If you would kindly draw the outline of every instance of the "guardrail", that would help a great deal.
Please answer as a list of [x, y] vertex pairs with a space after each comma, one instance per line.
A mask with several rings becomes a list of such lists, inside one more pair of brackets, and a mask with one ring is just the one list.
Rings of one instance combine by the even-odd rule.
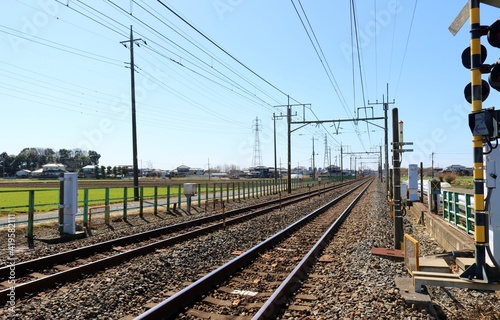
[[[474, 235], [474, 228], [475, 224], [474, 213], [474, 195], [460, 192], [456, 192], [449, 190], [441, 189], [440, 200], [442, 204], [443, 212], [443, 219], [452, 225], [462, 230], [467, 234]], [[427, 195], [427, 183], [424, 183], [424, 195]], [[420, 180], [418, 183], [420, 193]]]
[[462, 230], [468, 234], [474, 235], [474, 228], [475, 224], [474, 220], [474, 208], [473, 204], [474, 200], [474, 195], [470, 194], [466, 194], [445, 190], [442, 191], [443, 213], [443, 218], [451, 224]]

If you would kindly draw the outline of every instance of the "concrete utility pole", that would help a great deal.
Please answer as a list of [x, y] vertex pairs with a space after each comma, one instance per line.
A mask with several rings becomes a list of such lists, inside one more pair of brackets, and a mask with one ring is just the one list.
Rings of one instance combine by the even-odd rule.
[[288, 163], [287, 168], [287, 190], [290, 195], [292, 191], [291, 176], [291, 120], [292, 116], [289, 96], [288, 95], [287, 112], [287, 136], [288, 140], [287, 145], [287, 156], [288, 158], [287, 163]]
[[[277, 150], [276, 131], [276, 120], [280, 120], [283, 119], [283, 115], [281, 114], [278, 116], [275, 115], [275, 113], [273, 113], [274, 131], [274, 170], [275, 168], [274, 174], [274, 178], [275, 182], [276, 182], [279, 175], [280, 175], [277, 171]], [[280, 167], [281, 169], [281, 165], [280, 163]]]
[[316, 177], [315, 157], [315, 145], [314, 141], [317, 140], [313, 134], [312, 141], [312, 165], [313, 179], [317, 178]]
[[400, 157], [399, 134], [398, 111], [397, 107], [392, 109], [393, 143], [392, 147], [393, 155], [393, 188], [394, 214], [395, 236], [395, 249], [401, 249], [401, 245], [403, 241], [403, 236], [404, 232], [403, 227], [403, 219], [401, 207], [401, 197], [400, 174]]
[[434, 152], [432, 152], [431, 155], [431, 177], [434, 178]]
[[388, 110], [389, 104], [394, 104], [395, 100], [393, 98], [393, 102], [389, 102], [389, 100], [388, 83], [386, 87], [387, 100], [385, 100], [385, 96], [383, 96], [383, 102], [379, 104], [377, 99], [375, 103], [372, 103], [368, 102], [368, 105], [378, 105], [382, 104], [383, 105], [384, 115], [384, 128], [385, 132], [384, 136], [385, 152], [385, 163], [384, 168], [386, 179], [386, 191], [388, 194], [390, 189], [389, 186], [389, 164], [388, 155], [389, 157], [388, 146], [389, 142], [388, 141]]
[[288, 95], [288, 101], [287, 105], [283, 105], [275, 106], [276, 107], [286, 107], [287, 109], [287, 164], [287, 192], [290, 193], [292, 192], [291, 173], [291, 133], [299, 128], [292, 130], [291, 131], [292, 117], [293, 116], [297, 114], [292, 115], [292, 109], [291, 111], [292, 106], [299, 106], [311, 105], [309, 104], [300, 104], [290, 105], [290, 98]]
[[[139, 201], [139, 192], [138, 171], [137, 148], [137, 140], [136, 117], [136, 113], [135, 90], [135, 75], [134, 52], [134, 42], [139, 46], [139, 44], [135, 42], [143, 39], [133, 39], [133, 35], [132, 24], [130, 27], [130, 39], [125, 41], [120, 41], [126, 48], [128, 43], [130, 47], [130, 58], [131, 80], [131, 94], [132, 116], [132, 138], [133, 160], [133, 169], [134, 197], [134, 201]], [[144, 40], [143, 43], [146, 44]]]

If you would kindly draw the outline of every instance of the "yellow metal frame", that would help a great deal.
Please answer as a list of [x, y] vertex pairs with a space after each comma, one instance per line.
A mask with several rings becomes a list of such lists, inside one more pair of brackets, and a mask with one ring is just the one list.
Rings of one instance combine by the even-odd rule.
[[[419, 242], [406, 233], [404, 236], [404, 243], [403, 241], [404, 249], [404, 260], [405, 266], [410, 274], [413, 275], [413, 271], [419, 271]], [[415, 251], [415, 256], [409, 256], [408, 252], [410, 251], [408, 249], [410, 244], [414, 246], [415, 248], [414, 253]], [[414, 261], [414, 264], [412, 264], [412, 261]]]

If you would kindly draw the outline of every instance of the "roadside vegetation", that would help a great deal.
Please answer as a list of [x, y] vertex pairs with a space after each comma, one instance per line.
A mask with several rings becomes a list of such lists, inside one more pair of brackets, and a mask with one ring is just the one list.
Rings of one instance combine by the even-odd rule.
[[442, 182], [446, 182], [450, 183], [452, 187], [467, 189], [473, 189], [473, 177], [471, 176], [460, 176], [455, 173], [451, 172], [447, 172], [445, 173], [441, 173], [436, 177]]

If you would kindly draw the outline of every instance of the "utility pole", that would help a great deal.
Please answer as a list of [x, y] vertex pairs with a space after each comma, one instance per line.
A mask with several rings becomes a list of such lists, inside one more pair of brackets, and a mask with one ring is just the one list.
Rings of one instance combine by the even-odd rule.
[[207, 170], [209, 175], [209, 182], [210, 180], [211, 175], [210, 166], [210, 161], [208, 157], [207, 169], [208, 168]]
[[287, 145], [287, 154], [288, 159], [287, 162], [287, 190], [290, 195], [292, 191], [291, 176], [291, 124], [292, 116], [290, 102], [290, 98], [288, 95], [287, 112]]
[[324, 160], [323, 169], [327, 168], [328, 164], [328, 147], [327, 134], [325, 134], [324, 141], [325, 147], [324, 156]]
[[[287, 178], [287, 192], [290, 193], [292, 192], [291, 169], [291, 137], [292, 129], [291, 131], [292, 117], [292, 105], [290, 105], [290, 98], [288, 95], [288, 100], [287, 105], [274, 106], [277, 107], [286, 107], [287, 111], [287, 116], [286, 114], [287, 120]], [[295, 106], [303, 106], [306, 104], [297, 104]], [[297, 129], [293, 130], [294, 131]]]
[[316, 177], [316, 173], [315, 162], [315, 154], [314, 141], [315, 139], [313, 135], [312, 140], [312, 167], [313, 177], [313, 181]]
[[133, 172], [134, 194], [134, 201], [139, 201], [139, 192], [138, 171], [137, 148], [137, 140], [136, 117], [136, 112], [135, 89], [135, 76], [134, 53], [134, 43], [140, 45], [135, 41], [142, 41], [146, 44], [142, 39], [133, 39], [133, 35], [132, 24], [130, 27], [130, 39], [125, 41], [120, 42], [127, 48], [127, 42], [130, 47], [130, 58], [131, 80], [131, 94], [132, 116], [132, 138], [133, 160]]
[[384, 127], [385, 133], [384, 133], [385, 155], [385, 163], [384, 168], [386, 179], [386, 191], [388, 194], [389, 190], [389, 162], [388, 158], [389, 154], [388, 147], [389, 142], [388, 141], [388, 112], [389, 104], [394, 104], [395, 100], [393, 98], [393, 102], [389, 102], [389, 93], [388, 89], [389, 85], [387, 83], [386, 87], [387, 101], [385, 100], [385, 96], [383, 96], [383, 102], [379, 104], [377, 99], [375, 103], [372, 103], [368, 102], [368, 105], [378, 105], [382, 104], [383, 105], [384, 115]]
[[274, 170], [275, 168], [274, 175], [275, 184], [276, 182], [278, 177], [277, 166], [277, 151], [276, 132], [276, 122], [277, 118], [279, 120], [283, 119], [283, 115], [281, 114], [278, 116], [275, 115], [275, 113], [273, 113], [274, 131]]
[[382, 181], [382, 175], [383, 177], [382, 168], [382, 146], [378, 147], [380, 148], [380, 152], [379, 159], [380, 159], [379, 164], [379, 177], [381, 183]]
[[394, 214], [395, 236], [395, 249], [401, 249], [401, 245], [403, 241], [403, 219], [401, 207], [401, 196], [400, 173], [400, 148], [399, 133], [398, 112], [398, 108], [393, 108], [392, 111], [393, 140], [392, 151], [393, 149], [393, 188]]
[[341, 141], [340, 152], [340, 164], [341, 178], [341, 182], [343, 182], [343, 148], [342, 143]]
[[434, 178], [434, 152], [432, 152], [431, 155], [431, 177]]

